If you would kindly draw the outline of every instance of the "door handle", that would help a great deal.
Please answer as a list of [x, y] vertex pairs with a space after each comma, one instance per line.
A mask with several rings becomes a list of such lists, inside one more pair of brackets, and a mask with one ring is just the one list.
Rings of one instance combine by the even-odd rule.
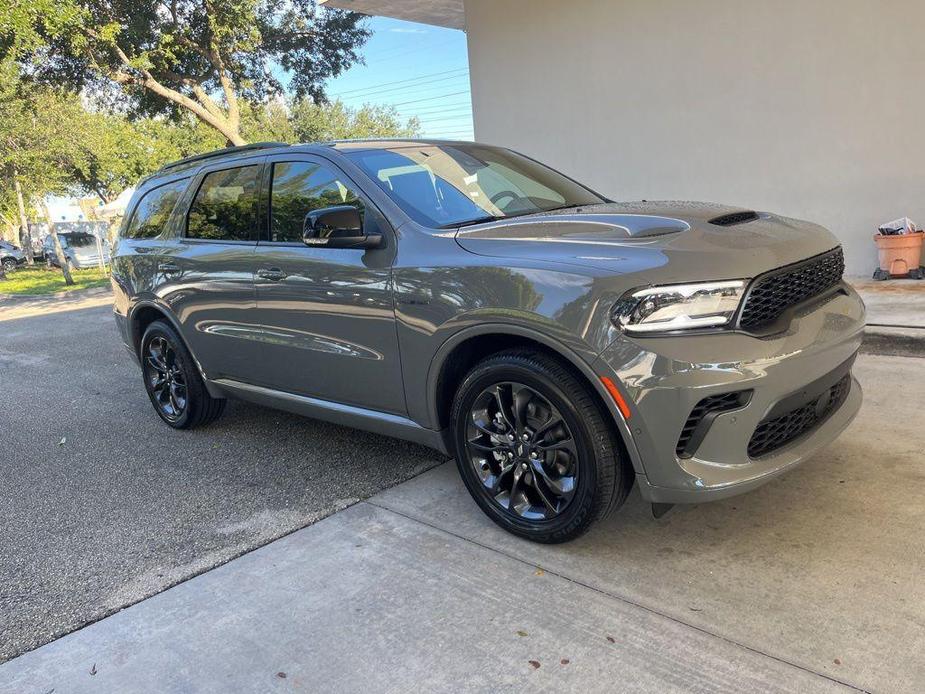
[[268, 269], [259, 269], [256, 274], [259, 278], [271, 281], [281, 281], [287, 277], [286, 273], [279, 268], [270, 268]]
[[160, 263], [159, 266], [159, 270], [164, 273], [173, 273], [180, 272], [180, 267], [173, 263]]

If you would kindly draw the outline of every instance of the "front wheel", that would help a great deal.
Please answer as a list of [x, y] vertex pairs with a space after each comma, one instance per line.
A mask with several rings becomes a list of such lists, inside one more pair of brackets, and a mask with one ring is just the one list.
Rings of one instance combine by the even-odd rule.
[[475, 501], [495, 523], [512, 533], [536, 542], [555, 543], [572, 540], [623, 502], [633, 481], [611, 423], [585, 383], [560, 361], [540, 353], [517, 351], [497, 353], [476, 365], [459, 386], [452, 413], [457, 464], [463, 480]]
[[211, 397], [189, 351], [173, 327], [164, 321], [157, 320], [151, 323], [143, 335], [140, 350], [140, 357], [146, 391], [157, 413], [164, 422], [176, 429], [188, 429], [207, 424], [218, 418], [224, 410], [225, 400]]

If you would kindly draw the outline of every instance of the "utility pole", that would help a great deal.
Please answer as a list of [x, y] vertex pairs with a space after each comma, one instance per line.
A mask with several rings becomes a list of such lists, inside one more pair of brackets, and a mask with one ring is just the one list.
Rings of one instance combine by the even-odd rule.
[[28, 224], [21, 186], [16, 168], [14, 166], [13, 171], [14, 186], [16, 195], [21, 228], [20, 231], [20, 244], [26, 257], [27, 264], [30, 266], [34, 265], [34, 260], [32, 242], [32, 238], [29, 229]]

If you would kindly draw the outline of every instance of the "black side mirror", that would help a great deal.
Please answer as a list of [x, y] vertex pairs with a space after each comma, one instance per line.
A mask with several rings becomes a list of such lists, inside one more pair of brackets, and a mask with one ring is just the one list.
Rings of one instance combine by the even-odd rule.
[[380, 233], [364, 233], [363, 221], [359, 210], [355, 206], [342, 205], [318, 209], [308, 213], [303, 222], [303, 241], [307, 246], [323, 248], [379, 248], [382, 244], [383, 238]]

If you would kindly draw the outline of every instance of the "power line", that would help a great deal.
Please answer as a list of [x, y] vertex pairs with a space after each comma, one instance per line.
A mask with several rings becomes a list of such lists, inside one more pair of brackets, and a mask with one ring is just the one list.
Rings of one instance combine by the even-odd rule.
[[[375, 51], [369, 54], [364, 54], [364, 58], [369, 57], [377, 57], [390, 56], [394, 55], [398, 52], [407, 51], [411, 42], [408, 42], [403, 45], [392, 46], [377, 52]], [[412, 47], [412, 50], [429, 47], [439, 41], [444, 41], [443, 37], [439, 36], [434, 36], [429, 39], [425, 39]]]
[[414, 110], [406, 109], [400, 112], [400, 114], [415, 115], [421, 115], [431, 113], [440, 113], [450, 111], [456, 109], [464, 109], [471, 112], [472, 107], [469, 101], [445, 105], [447, 107], [430, 107], [420, 110]]
[[467, 108], [463, 109], [457, 109], [439, 110], [426, 113], [409, 113], [406, 115], [400, 115], [401, 118], [409, 118], [414, 117], [422, 120], [426, 120], [431, 117], [440, 117], [453, 115], [462, 117], [471, 115], [471, 109]]
[[[418, 52], [423, 49], [431, 50], [432, 46], [429, 44], [413, 48], [405, 52], [399, 53], [381, 59], [377, 59], [373, 62], [380, 63], [389, 62]], [[364, 61], [366, 60], [367, 56], [364, 56]]]
[[435, 100], [452, 96], [457, 96], [463, 94], [469, 94], [469, 90], [463, 90], [465, 91], [454, 92], [421, 99], [393, 104], [388, 104], [395, 107]]
[[466, 119], [471, 121], [471, 116], [464, 114], [458, 115], [442, 117], [424, 118], [420, 119], [423, 125], [425, 125], [429, 123], [450, 120], [457, 120]]
[[432, 93], [437, 89], [458, 89], [464, 87], [469, 88], [469, 78], [465, 75], [461, 75], [463, 81], [458, 83], [456, 77], [445, 78], [419, 84], [410, 84], [403, 87], [395, 87], [375, 92], [368, 92], [361, 94], [351, 94], [347, 96], [336, 97], [342, 101], [355, 102], [361, 99], [391, 99], [418, 96], [422, 94]]
[[350, 94], [356, 92], [366, 91], [383, 87], [426, 79], [446, 75], [455, 72], [460, 72], [468, 73], [468, 67], [465, 67], [433, 73], [395, 81], [382, 83], [365, 87], [341, 91], [343, 92], [332, 93], [332, 96], [338, 96]]

